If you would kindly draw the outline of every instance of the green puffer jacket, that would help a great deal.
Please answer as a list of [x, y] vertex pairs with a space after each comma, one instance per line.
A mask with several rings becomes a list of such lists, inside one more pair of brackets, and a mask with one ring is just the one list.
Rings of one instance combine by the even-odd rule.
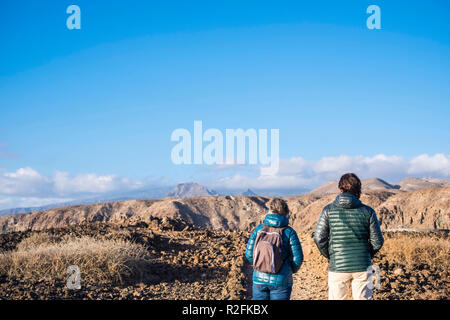
[[[293, 283], [292, 274], [298, 271], [303, 261], [303, 253], [300, 241], [297, 234], [294, 229], [288, 227], [289, 221], [286, 217], [278, 214], [271, 213], [266, 215], [264, 221], [265, 225], [279, 228], [286, 227], [283, 231], [282, 235], [283, 243], [283, 260], [284, 262], [280, 270], [277, 274], [270, 274], [254, 270], [252, 279], [254, 284], [268, 285], [278, 287], [283, 287], [292, 286]], [[263, 224], [259, 224], [255, 229], [251, 235], [248, 242], [245, 255], [249, 262], [253, 265], [253, 253], [255, 241], [259, 231], [263, 228]]]
[[371, 259], [381, 248], [384, 242], [377, 217], [375, 211], [370, 207], [365, 205], [351, 193], [342, 193], [336, 197], [335, 201], [324, 208], [318, 221], [314, 235], [314, 240], [321, 254], [329, 260], [329, 271], [334, 272], [358, 272], [365, 271], [371, 264]]

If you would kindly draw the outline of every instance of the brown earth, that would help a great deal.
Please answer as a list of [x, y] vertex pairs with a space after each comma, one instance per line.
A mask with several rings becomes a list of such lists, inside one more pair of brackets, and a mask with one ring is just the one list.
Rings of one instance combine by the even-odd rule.
[[178, 220], [164, 219], [152, 219], [146, 222], [139, 222], [133, 225], [117, 225], [101, 223], [91, 223], [42, 231], [29, 231], [9, 233], [0, 235], [0, 244], [4, 253], [13, 251], [21, 241], [37, 233], [45, 233], [53, 237], [62, 237], [69, 234], [76, 237], [90, 236], [95, 238], [120, 239], [144, 245], [152, 256], [152, 262], [144, 276], [122, 283], [107, 283], [83, 282], [83, 270], [81, 277], [82, 284], [80, 290], [69, 290], [66, 285], [68, 275], [64, 274], [51, 280], [45, 279], [34, 280], [18, 274], [12, 275], [0, 272], [0, 299], [178, 299], [248, 299], [248, 277], [242, 270], [248, 270], [242, 255], [246, 244], [246, 235], [239, 231], [214, 231], [197, 228]]
[[[374, 289], [374, 299], [381, 300], [437, 300], [442, 299], [447, 301], [450, 297], [450, 274], [449, 270], [450, 258], [450, 239], [447, 232], [384, 232], [385, 244], [372, 263], [380, 268], [380, 289]], [[294, 285], [291, 299], [298, 300], [321, 300], [328, 299], [327, 283], [328, 275], [328, 260], [320, 255], [312, 239], [312, 233], [303, 233], [299, 235], [302, 244], [305, 260], [300, 270], [294, 276]], [[428, 255], [423, 251], [433, 251], [437, 243], [442, 245], [441, 251]], [[409, 251], [415, 254], [407, 255], [402, 255], [402, 251]], [[351, 287], [348, 291], [348, 299], [351, 299]], [[426, 242], [425, 246], [417, 245], [421, 241]]]
[[[251, 266], [243, 257], [250, 232], [203, 229], [188, 224], [181, 220], [150, 218], [133, 224], [112, 224], [97, 222], [41, 231], [29, 231], [9, 233], [0, 235], [0, 245], [4, 252], [13, 252], [20, 242], [36, 234], [45, 233], [54, 237], [62, 237], [68, 234], [77, 237], [89, 236], [107, 239], [121, 239], [143, 245], [153, 257], [152, 262], [145, 276], [122, 283], [108, 283], [82, 282], [81, 290], [69, 290], [66, 286], [66, 274], [51, 280], [31, 280], [18, 274], [11, 275], [0, 272], [0, 299], [133, 299], [137, 300], [154, 299], [251, 299]], [[449, 285], [450, 240], [447, 232], [423, 232], [419, 233], [397, 232], [384, 232], [386, 243], [373, 262], [381, 268], [381, 288], [374, 291], [374, 299], [446, 299], [450, 298]], [[314, 243], [310, 232], [299, 233], [303, 249], [305, 260], [299, 272], [294, 275], [294, 286], [291, 299], [327, 299], [327, 260], [320, 255]], [[437, 244], [441, 245], [438, 250], [433, 251]], [[430, 255], [425, 255], [423, 251], [429, 251]]]
[[[249, 196], [208, 196], [178, 199], [168, 198], [160, 200], [135, 200], [86, 205], [72, 206], [33, 213], [9, 215], [0, 217], [0, 229], [3, 233], [7, 232], [64, 227], [85, 222], [109, 222], [118, 223], [126, 221], [144, 220], [150, 217], [180, 219], [197, 226], [218, 230], [237, 230], [248, 231], [261, 222], [268, 210], [267, 204], [271, 197]], [[384, 230], [403, 228], [428, 229], [450, 229], [450, 188], [432, 188], [430, 189], [407, 192], [373, 191], [363, 194], [361, 200], [375, 209]], [[333, 201], [335, 195], [314, 196], [312, 193], [298, 196], [286, 197], [291, 212], [290, 221], [297, 231], [312, 231], [324, 206]]]

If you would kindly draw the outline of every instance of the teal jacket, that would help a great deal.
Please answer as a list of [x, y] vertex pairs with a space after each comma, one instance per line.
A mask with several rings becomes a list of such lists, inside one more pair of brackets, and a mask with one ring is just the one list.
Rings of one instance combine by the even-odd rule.
[[358, 272], [365, 271], [371, 264], [371, 259], [381, 248], [384, 241], [375, 211], [370, 207], [362, 204], [360, 200], [350, 193], [342, 193], [336, 197], [335, 201], [324, 208], [318, 221], [314, 235], [314, 240], [318, 248], [322, 255], [329, 259], [329, 271], [334, 272]]
[[[298, 271], [303, 261], [303, 254], [301, 244], [297, 234], [294, 229], [288, 227], [289, 221], [286, 217], [278, 214], [266, 214], [264, 221], [265, 225], [273, 227], [286, 227], [283, 231], [282, 237], [284, 248], [283, 246], [284, 262], [279, 272], [275, 274], [264, 273], [256, 270], [253, 273], [253, 283], [257, 284], [281, 287], [292, 286], [293, 281], [292, 274]], [[245, 255], [249, 262], [253, 265], [253, 254], [254, 244], [258, 233], [263, 227], [262, 223], [255, 228], [250, 237], [247, 246]]]

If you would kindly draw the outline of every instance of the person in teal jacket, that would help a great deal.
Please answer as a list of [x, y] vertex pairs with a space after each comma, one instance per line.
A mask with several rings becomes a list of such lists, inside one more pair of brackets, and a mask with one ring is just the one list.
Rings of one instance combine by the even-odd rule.
[[[253, 284], [253, 300], [289, 300], [293, 283], [292, 274], [298, 271], [303, 261], [303, 254], [301, 244], [297, 234], [295, 230], [288, 226], [289, 222], [288, 218], [286, 217], [289, 213], [288, 207], [285, 201], [278, 198], [271, 200], [270, 207], [271, 212], [264, 217], [264, 225], [279, 228], [287, 227], [283, 231], [282, 235], [283, 243], [283, 264], [278, 273], [274, 274], [261, 272], [254, 269], [252, 278]], [[246, 249], [245, 255], [249, 262], [253, 265], [253, 256], [254, 244], [259, 231], [264, 227], [262, 223], [255, 228], [250, 237]]]

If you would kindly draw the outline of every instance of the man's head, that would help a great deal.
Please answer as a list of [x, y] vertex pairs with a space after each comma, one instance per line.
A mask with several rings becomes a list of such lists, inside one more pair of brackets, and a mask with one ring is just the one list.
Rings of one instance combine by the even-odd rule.
[[361, 182], [359, 178], [353, 173], [345, 173], [340, 179], [338, 187], [339, 187], [341, 193], [346, 192], [352, 193], [354, 195], [359, 199], [361, 195]]
[[272, 212], [278, 214], [285, 216], [286, 216], [289, 214], [289, 210], [286, 201], [279, 198], [274, 198], [270, 203], [269, 207]]

